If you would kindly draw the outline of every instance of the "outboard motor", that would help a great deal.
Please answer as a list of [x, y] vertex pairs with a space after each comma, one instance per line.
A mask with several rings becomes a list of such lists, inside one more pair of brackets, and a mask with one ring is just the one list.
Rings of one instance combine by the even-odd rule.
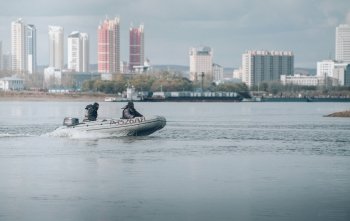
[[65, 116], [63, 123], [64, 126], [74, 126], [78, 124], [79, 124], [79, 120], [78, 118], [66, 117]]

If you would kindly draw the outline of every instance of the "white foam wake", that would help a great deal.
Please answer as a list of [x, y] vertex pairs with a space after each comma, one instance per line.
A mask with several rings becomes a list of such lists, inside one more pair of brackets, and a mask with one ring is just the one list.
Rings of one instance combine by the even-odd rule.
[[57, 129], [51, 132], [45, 134], [42, 136], [59, 137], [64, 137], [76, 139], [98, 139], [103, 138], [118, 137], [115, 135], [112, 136], [109, 134], [95, 132], [91, 132], [75, 130], [69, 130], [62, 128], [57, 128]]
[[25, 134], [17, 134], [3, 133], [4, 134], [0, 134], [0, 138], [16, 137], [30, 137], [35, 135]]

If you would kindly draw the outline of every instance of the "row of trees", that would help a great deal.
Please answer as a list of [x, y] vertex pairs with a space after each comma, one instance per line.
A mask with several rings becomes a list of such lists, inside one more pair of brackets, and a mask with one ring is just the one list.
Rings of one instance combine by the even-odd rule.
[[[192, 82], [178, 73], [172, 74], [168, 72], [159, 72], [161, 73], [145, 74], [132, 76], [120, 75], [115, 75], [113, 81], [93, 80], [89, 81], [85, 81], [82, 87], [82, 91], [88, 91], [108, 93], [121, 93], [125, 91], [128, 85], [132, 85], [136, 91], [147, 91], [151, 92], [160, 91], [168, 92], [173, 91], [193, 91], [202, 89], [202, 85], [201, 82]], [[208, 91], [248, 91], [248, 87], [242, 83], [228, 83], [217, 85], [213, 83], [207, 81], [203, 83], [203, 90]]]
[[238, 83], [228, 82], [217, 85], [209, 81], [203, 81], [203, 85], [201, 81], [192, 82], [178, 73], [172, 74], [168, 72], [159, 72], [159, 73], [136, 75], [128, 77], [124, 75], [116, 75], [112, 81], [105, 81], [99, 80], [87, 81], [83, 84], [82, 91], [88, 91], [108, 93], [121, 93], [126, 90], [127, 86], [131, 85], [138, 91], [147, 91], [151, 92], [160, 91], [168, 92], [173, 91], [197, 91], [199, 90], [217, 92], [215, 91], [230, 92], [234, 91], [239, 92], [258, 91], [262, 94], [266, 95], [283, 96], [298, 96], [301, 94], [307, 96], [318, 96], [322, 95], [341, 96], [350, 96], [350, 88], [342, 86], [331, 87], [329, 86], [311, 86], [289, 85], [283, 85], [279, 82], [264, 82], [249, 88], [243, 83]]
[[307, 96], [320, 96], [324, 95], [335, 96], [350, 96], [350, 87], [342, 86], [328, 86], [324, 85], [320, 86], [307, 86], [295, 85], [291, 84], [285, 85], [281, 84], [281, 82], [276, 81], [274, 82], [263, 82], [250, 88], [250, 91], [255, 91], [255, 92], [259, 91], [266, 94], [269, 94], [281, 96], [299, 96], [299, 94], [301, 94]]
[[[82, 86], [81, 90], [85, 92], [99, 92], [111, 94], [121, 93], [125, 91], [128, 85], [132, 85], [137, 91], [146, 91], [150, 92], [161, 91], [167, 92], [174, 91], [196, 91], [200, 90], [216, 92], [217, 91], [229, 92], [233, 91], [238, 92], [259, 91], [260, 94], [276, 95], [281, 96], [297, 96], [301, 94], [308, 96], [330, 95], [333, 96], [350, 96], [350, 87], [338, 86], [334, 87], [330, 86], [311, 86], [289, 85], [283, 85], [279, 82], [263, 82], [250, 88], [249, 88], [243, 83], [238, 83], [228, 82], [217, 85], [206, 79], [203, 82], [199, 81], [192, 82], [188, 79], [182, 76], [182, 73], [170, 73], [166, 71], [161, 71], [154, 73], [147, 74], [127, 75], [117, 74], [113, 75], [112, 81], [95, 80], [85, 81]], [[19, 74], [19, 77], [25, 80], [26, 88], [43, 88], [43, 74]], [[61, 84], [69, 88], [77, 88], [71, 75], [68, 75], [61, 79]], [[0, 77], [4, 77], [13, 75], [10, 71], [0, 71]]]

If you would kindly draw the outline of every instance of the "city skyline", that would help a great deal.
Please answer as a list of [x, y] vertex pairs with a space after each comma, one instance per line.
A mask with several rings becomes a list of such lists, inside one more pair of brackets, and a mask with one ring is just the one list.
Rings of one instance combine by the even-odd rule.
[[[239, 67], [242, 53], [248, 50], [291, 50], [295, 55], [295, 67], [302, 67], [315, 68], [317, 61], [329, 58], [335, 58], [335, 28], [340, 24], [346, 23], [350, 25], [350, 13], [349, 4], [347, 0], [332, 1], [328, 0], [304, 2], [300, 0], [292, 1], [288, 0], [284, 1], [271, 0], [266, 2], [256, 1], [229, 1], [223, 0], [215, 3], [208, 1], [189, 1], [165, 2], [157, 0], [147, 1], [143, 0], [126, 2], [120, 1], [99, 1], [91, 0], [78, 3], [64, 0], [57, 2], [45, 2], [33, 0], [26, 2], [15, 1], [6, 3], [6, 9], [1, 9], [0, 24], [0, 39], [3, 43], [3, 55], [10, 50], [10, 23], [18, 18], [22, 18], [26, 23], [35, 25], [37, 29], [38, 65], [48, 65], [48, 37], [47, 30], [49, 25], [55, 25], [63, 27], [65, 31], [64, 40], [66, 44], [68, 34], [74, 31], [86, 32], [90, 37], [90, 63], [97, 63], [97, 35], [96, 30], [100, 22], [104, 20], [107, 14], [111, 18], [118, 16], [121, 20], [121, 43], [121, 60], [128, 61], [128, 43], [129, 35], [128, 28], [131, 23], [143, 23], [147, 29], [146, 44], [147, 52], [144, 58], [149, 58], [152, 64], [167, 64], [188, 65], [188, 59], [187, 55], [189, 47], [204, 46], [210, 46], [215, 52], [214, 62], [226, 67]], [[64, 63], [67, 63], [66, 46]]]

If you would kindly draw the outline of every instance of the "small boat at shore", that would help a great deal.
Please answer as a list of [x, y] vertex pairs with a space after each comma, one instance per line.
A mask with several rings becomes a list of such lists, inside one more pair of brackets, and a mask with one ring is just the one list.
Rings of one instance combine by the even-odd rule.
[[113, 137], [116, 136], [144, 136], [149, 135], [163, 128], [166, 124], [166, 119], [161, 116], [155, 116], [151, 117], [138, 117], [131, 119], [101, 119], [94, 121], [87, 121], [79, 122], [79, 118], [66, 117], [63, 122], [63, 126], [56, 129], [55, 132], [61, 134], [70, 134], [76, 132], [80, 132], [92, 134], [96, 133], [105, 135]]

